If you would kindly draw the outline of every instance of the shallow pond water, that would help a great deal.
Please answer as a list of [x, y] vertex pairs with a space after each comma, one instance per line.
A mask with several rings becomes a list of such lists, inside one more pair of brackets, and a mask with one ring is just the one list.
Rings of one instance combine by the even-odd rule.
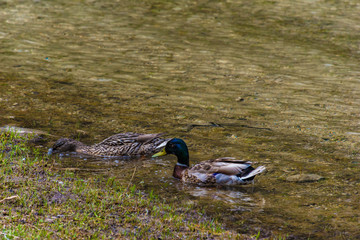
[[[178, 1], [51, 1], [38, 0], [34, 1], [0, 1], [0, 123], [48, 131], [52, 135], [78, 138], [87, 143], [97, 142], [115, 133], [128, 131], [145, 132], [166, 132], [168, 137], [182, 137], [189, 145], [192, 163], [221, 156], [233, 156], [253, 161], [255, 165], [265, 165], [269, 171], [256, 178], [255, 185], [237, 188], [200, 188], [182, 185], [171, 177], [175, 157], [169, 156], [155, 160], [145, 159], [132, 161], [111, 159], [101, 160], [66, 156], [58, 161], [60, 168], [72, 168], [84, 175], [107, 174], [152, 190], [170, 201], [187, 201], [191, 204], [205, 205], [204, 211], [223, 219], [228, 226], [241, 232], [257, 233], [260, 228], [264, 235], [269, 231], [282, 236], [293, 236], [297, 238], [320, 238], [355, 239], [360, 237], [359, 226], [360, 157], [359, 152], [360, 129], [359, 125], [360, 21], [360, 4], [355, 1], [191, 1], [184, 0]], [[325, 180], [307, 183], [286, 182], [286, 177], [300, 173], [321, 175]]]

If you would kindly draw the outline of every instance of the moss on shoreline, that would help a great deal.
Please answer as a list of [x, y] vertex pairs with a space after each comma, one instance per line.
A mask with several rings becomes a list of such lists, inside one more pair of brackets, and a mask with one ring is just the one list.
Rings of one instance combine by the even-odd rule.
[[76, 238], [89, 239], [125, 238], [130, 239], [178, 239], [182, 238], [219, 239], [250, 239], [250, 236], [240, 235], [224, 229], [221, 223], [199, 213], [189, 205], [179, 204], [170, 204], [165, 202], [151, 192], [146, 193], [137, 189], [135, 185], [129, 184], [125, 186], [113, 178], [98, 177], [82, 179], [70, 172], [60, 172], [55, 170], [51, 161], [39, 153], [36, 148], [27, 145], [24, 138], [12, 133], [0, 133], [0, 162], [1, 166], [0, 177], [1, 185], [0, 202], [1, 206], [0, 219], [1, 226], [0, 235], [6, 239], [16, 239], [20, 238], [35, 239], [43, 238], [60, 239], [72, 239]]

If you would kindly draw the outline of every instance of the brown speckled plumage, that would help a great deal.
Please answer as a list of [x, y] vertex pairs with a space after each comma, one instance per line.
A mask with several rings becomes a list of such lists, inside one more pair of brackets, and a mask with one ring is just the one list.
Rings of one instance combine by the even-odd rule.
[[129, 156], [146, 155], [150, 155], [157, 151], [160, 146], [164, 146], [170, 139], [166, 139], [160, 138], [161, 134], [144, 134], [128, 132], [129, 133], [122, 133], [116, 134], [107, 138], [101, 142], [90, 146], [88, 146], [78, 141], [72, 139], [64, 138], [59, 139], [53, 146], [50, 153], [55, 153], [71, 151], [89, 155], [98, 156]]

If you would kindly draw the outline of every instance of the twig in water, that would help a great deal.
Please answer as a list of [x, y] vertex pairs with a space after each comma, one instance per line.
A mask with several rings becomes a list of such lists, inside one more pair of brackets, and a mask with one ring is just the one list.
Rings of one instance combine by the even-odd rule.
[[128, 190], [130, 186], [136, 171], [136, 167], [135, 166], [134, 171], [128, 185], [126, 189], [127, 190]]
[[11, 199], [19, 198], [19, 196], [18, 195], [14, 195], [14, 196], [7, 197], [1, 200], [0, 199], [0, 203], [2, 203], [8, 200], [13, 200]]

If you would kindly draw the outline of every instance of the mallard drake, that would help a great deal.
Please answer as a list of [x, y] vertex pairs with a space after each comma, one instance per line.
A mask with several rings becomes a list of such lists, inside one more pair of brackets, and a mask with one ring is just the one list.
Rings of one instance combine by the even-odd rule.
[[126, 133], [122, 133], [116, 134], [107, 138], [101, 142], [90, 146], [86, 145], [79, 141], [73, 139], [65, 138], [61, 138], [54, 143], [53, 147], [49, 149], [48, 154], [64, 152], [75, 152], [89, 155], [98, 156], [128, 156], [149, 155], [153, 154], [166, 145], [166, 143], [171, 139], [164, 139], [159, 137], [163, 134], [144, 134], [128, 132]]
[[178, 161], [174, 168], [173, 175], [176, 178], [180, 179], [186, 183], [192, 183], [204, 185], [234, 185], [251, 183], [256, 175], [262, 172], [266, 169], [264, 166], [260, 166], [255, 169], [251, 166], [251, 162], [236, 159], [232, 157], [226, 157], [200, 162], [189, 169], [189, 155], [187, 145], [182, 139], [174, 138], [167, 142], [165, 147], [159, 152], [153, 155], [152, 157], [156, 157], [168, 154], [173, 154], [177, 156]]

